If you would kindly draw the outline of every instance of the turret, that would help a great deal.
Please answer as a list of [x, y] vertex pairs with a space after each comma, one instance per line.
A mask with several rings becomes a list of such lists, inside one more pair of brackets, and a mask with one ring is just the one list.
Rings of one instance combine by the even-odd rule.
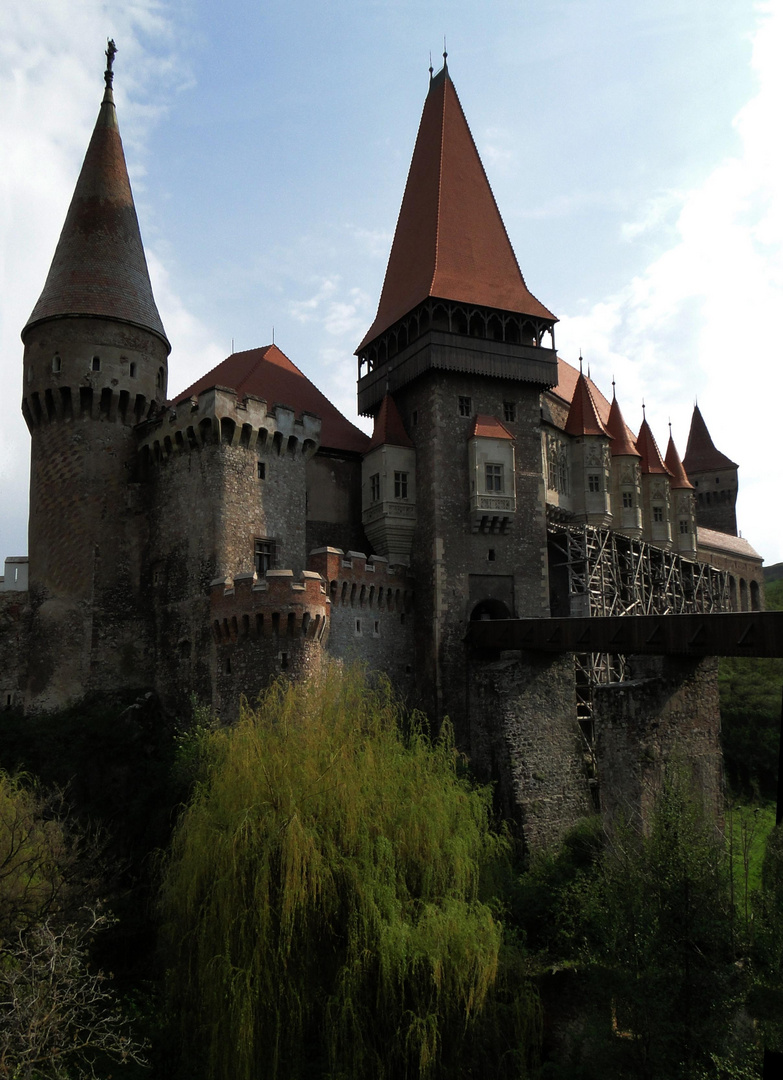
[[642, 499], [640, 463], [641, 456], [626, 425], [614, 391], [613, 382], [613, 397], [606, 427], [612, 438], [610, 449], [611, 459], [612, 507], [613, 527], [631, 538], [640, 538], [642, 534]]
[[377, 553], [388, 558], [392, 564], [409, 565], [416, 523], [416, 453], [393, 399], [387, 394], [384, 398], [375, 422], [373, 435], [362, 465], [362, 520], [367, 536]]
[[670, 474], [670, 484], [672, 503], [672, 524], [674, 549], [680, 554], [695, 559], [697, 543], [694, 489], [687, 476], [671, 434], [671, 425], [665, 460], [665, 464]]
[[133, 496], [134, 425], [166, 399], [168, 343], [152, 293], [118, 127], [112, 91], [114, 44], [109, 42], [104, 98], [44, 288], [21, 335], [24, 343], [23, 412], [32, 436], [29, 542], [31, 604], [42, 651], [30, 673], [28, 699], [32, 708], [55, 708], [80, 697], [88, 690], [143, 685], [145, 642], [142, 607], [136, 608], [140, 585], [140, 547]]
[[696, 494], [696, 516], [698, 524], [704, 527], [737, 536], [736, 503], [738, 487], [738, 465], [715, 447], [698, 406], [695, 404], [683, 465]]
[[564, 431], [573, 438], [571, 444], [573, 511], [577, 518], [590, 525], [609, 526], [612, 521], [611, 498], [611, 457], [610, 446], [613, 438], [599, 417], [587, 380], [580, 370]]
[[641, 456], [640, 464], [642, 485], [643, 531], [644, 538], [657, 546], [667, 548], [671, 547], [671, 498], [669, 472], [664, 462], [645, 416], [636, 441], [636, 446]]

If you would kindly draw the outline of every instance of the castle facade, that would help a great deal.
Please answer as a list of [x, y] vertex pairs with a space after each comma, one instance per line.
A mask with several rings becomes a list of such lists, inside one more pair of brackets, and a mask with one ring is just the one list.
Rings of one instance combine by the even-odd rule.
[[[641, 670], [572, 656], [556, 662], [495, 657], [491, 665], [466, 653], [469, 620], [606, 613], [755, 610], [763, 604], [761, 559], [736, 530], [737, 465], [716, 449], [697, 407], [682, 460], [670, 436], [664, 455], [645, 418], [636, 434], [627, 425], [614, 392], [610, 401], [584, 372], [557, 357], [555, 315], [527, 289], [444, 60], [443, 70], [431, 77], [375, 321], [358, 347], [358, 412], [374, 418], [371, 438], [349, 422], [275, 345], [233, 354], [183, 392], [169, 400], [167, 359], [171, 348], [154, 301], [112, 98], [110, 56], [106, 92], [45, 286], [23, 331], [23, 413], [31, 434], [29, 556], [7, 559], [0, 579], [0, 705], [26, 711], [53, 711], [93, 694], [154, 690], [174, 708], [195, 693], [229, 719], [277, 673], [312, 670], [326, 654], [383, 670], [409, 700], [437, 719], [448, 715], [480, 771], [502, 782], [507, 807], [543, 840], [596, 800], [602, 742], [617, 721], [596, 732], [596, 701]], [[717, 698], [701, 668], [683, 692], [702, 718], [687, 730], [682, 707], [671, 722], [672, 738], [697, 748], [710, 784], [718, 785]], [[620, 753], [617, 737], [603, 755], [606, 776]]]

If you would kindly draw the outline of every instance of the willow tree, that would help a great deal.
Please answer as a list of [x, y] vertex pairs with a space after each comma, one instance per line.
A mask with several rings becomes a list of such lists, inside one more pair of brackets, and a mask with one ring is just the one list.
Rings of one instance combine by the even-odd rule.
[[536, 1000], [524, 980], [510, 977], [501, 923], [485, 895], [486, 881], [508, 858], [508, 841], [491, 828], [487, 793], [474, 789], [464, 777], [448, 728], [433, 744], [417, 718], [405, 718], [387, 685], [369, 685], [360, 673], [333, 669], [303, 685], [275, 684], [235, 727], [202, 732], [203, 777], [176, 831], [164, 878], [162, 901], [170, 1015], [179, 1026], [183, 1073], [229, 1079], [303, 1076], [368, 1077], [485, 1075], [489, 1060], [496, 1076], [522, 1076], [539, 1037]]

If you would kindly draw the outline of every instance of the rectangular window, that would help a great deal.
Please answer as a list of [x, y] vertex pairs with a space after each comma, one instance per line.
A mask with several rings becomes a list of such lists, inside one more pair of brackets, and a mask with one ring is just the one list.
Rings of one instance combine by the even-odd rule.
[[379, 502], [381, 497], [380, 492], [380, 474], [376, 473], [370, 477], [371, 499], [373, 503]]
[[681, 519], [679, 523], [679, 530], [680, 534], [689, 534], [689, 524], [687, 520]]
[[485, 470], [486, 492], [503, 492], [503, 468], [502, 464], [489, 463], [485, 465]]
[[418, 410], [413, 410], [411, 417], [412, 421], [412, 425], [415, 426], [418, 424]]
[[628, 509], [633, 508], [633, 496], [631, 492], [622, 492], [622, 504], [623, 508]]
[[258, 479], [263, 480], [266, 478], [266, 466], [264, 462], [259, 461], [257, 464], [257, 475]]
[[394, 485], [395, 499], [400, 500], [408, 500], [408, 473], [401, 471], [395, 471], [394, 478]]
[[601, 488], [600, 479], [600, 474], [588, 474], [588, 492], [600, 492]]
[[459, 415], [467, 417], [472, 415], [472, 399], [468, 396], [459, 396]]
[[653, 506], [653, 522], [663, 522], [664, 518], [663, 512], [663, 508], [660, 506]]
[[273, 568], [275, 559], [275, 543], [273, 539], [269, 538], [256, 538], [254, 544], [254, 562], [256, 574], [261, 578], [266, 572], [266, 571]]
[[504, 401], [503, 404], [504, 420], [507, 422], [516, 422], [516, 402]]

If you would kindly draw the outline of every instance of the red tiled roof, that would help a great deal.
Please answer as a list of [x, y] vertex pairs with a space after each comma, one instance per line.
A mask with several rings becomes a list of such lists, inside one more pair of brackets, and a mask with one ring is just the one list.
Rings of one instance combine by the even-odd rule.
[[85, 315], [112, 319], [137, 325], [152, 331], [168, 343], [153, 295], [123, 151], [112, 93], [107, 88], [44, 288], [24, 329], [45, 320], [62, 316]]
[[612, 456], [629, 456], [642, 457], [635, 445], [633, 437], [624, 420], [617, 398], [613, 397], [606, 426], [613, 438], [611, 449]]
[[581, 372], [578, 377], [565, 427], [566, 433], [574, 436], [593, 435], [612, 437], [599, 417], [586, 377]]
[[270, 408], [277, 403], [287, 406], [297, 413], [308, 412], [321, 418], [321, 446], [328, 448], [366, 453], [370, 438], [346, 419], [334, 406], [275, 344], [265, 347], [234, 353], [177, 396], [175, 402], [190, 398], [216, 386], [222, 386], [234, 390], [240, 398], [249, 394], [265, 400]]
[[475, 419], [471, 435], [471, 437], [483, 437], [507, 439], [513, 440], [513, 436], [509, 431], [496, 417], [485, 414], [478, 414]]
[[750, 558], [762, 562], [762, 558], [749, 543], [745, 538], [706, 528], [700, 525], [697, 528], [697, 545], [711, 550], [722, 551]]
[[385, 394], [379, 411], [375, 420], [373, 433], [367, 451], [381, 445], [392, 445], [412, 448], [413, 444], [405, 430], [401, 416], [391, 395]]
[[694, 408], [685, 456], [682, 461], [686, 471], [689, 475], [700, 472], [726, 469], [735, 469], [739, 467], [725, 455], [716, 449], [697, 404]]
[[669, 471], [664, 463], [646, 418], [642, 422], [636, 442], [636, 446], [641, 456], [641, 470], [643, 474], [661, 474], [668, 475]]
[[689, 481], [681, 461], [672, 437], [670, 433], [665, 459], [665, 464], [671, 475], [671, 479], [670, 484], [672, 489], [693, 489], [693, 485]]
[[418, 132], [376, 317], [358, 349], [363, 347], [428, 297], [486, 306], [552, 320], [556, 318], [527, 289], [451, 79], [445, 66], [431, 81]]

